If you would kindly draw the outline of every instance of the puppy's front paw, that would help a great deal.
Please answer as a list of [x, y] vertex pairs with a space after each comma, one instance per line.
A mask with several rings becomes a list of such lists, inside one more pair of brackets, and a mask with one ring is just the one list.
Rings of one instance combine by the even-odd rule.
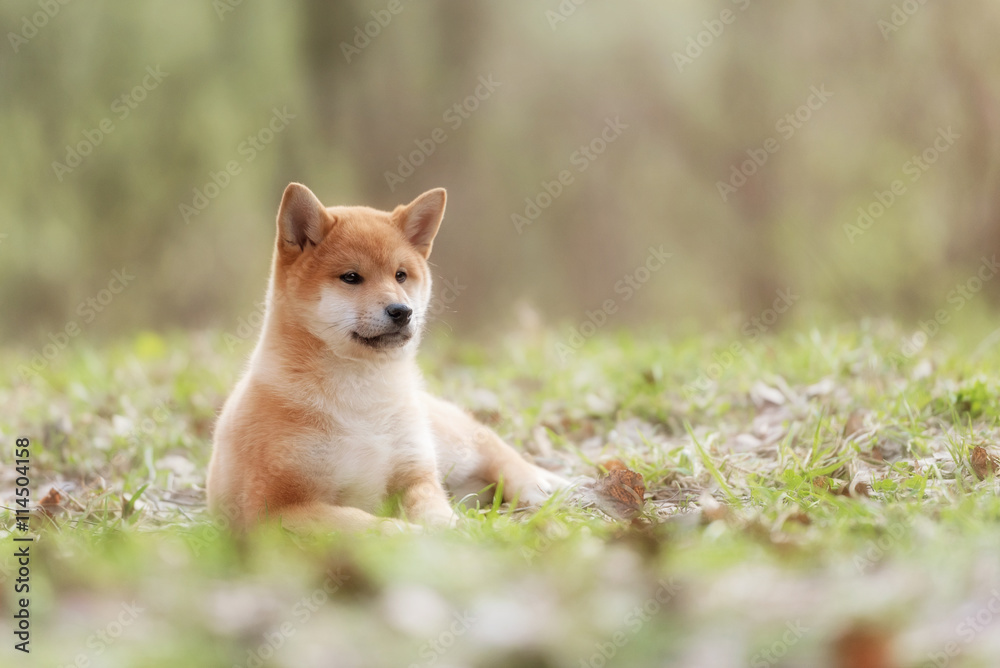
[[570, 487], [571, 482], [563, 477], [553, 472], [544, 469], [540, 469], [542, 480], [539, 484], [541, 489], [550, 495], [560, 490]]
[[520, 505], [535, 506], [542, 505], [548, 498], [558, 491], [569, 487], [571, 483], [559, 475], [536, 466], [532, 466], [531, 475], [525, 480], [521, 481], [515, 490]]

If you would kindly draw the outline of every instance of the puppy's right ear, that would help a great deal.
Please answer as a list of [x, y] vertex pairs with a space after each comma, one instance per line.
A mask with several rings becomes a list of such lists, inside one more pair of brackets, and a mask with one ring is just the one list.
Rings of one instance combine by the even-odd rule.
[[301, 253], [309, 245], [318, 245], [328, 230], [328, 217], [322, 204], [309, 188], [301, 184], [292, 182], [288, 185], [284, 191], [277, 218], [279, 245], [281, 250], [296, 254]]

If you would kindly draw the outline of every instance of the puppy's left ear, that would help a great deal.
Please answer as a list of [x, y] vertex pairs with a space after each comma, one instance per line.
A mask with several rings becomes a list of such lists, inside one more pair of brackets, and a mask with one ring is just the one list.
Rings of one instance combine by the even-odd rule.
[[445, 212], [446, 200], [446, 191], [443, 187], [427, 191], [407, 205], [398, 207], [393, 213], [393, 218], [411, 244], [426, 258], [430, 255], [433, 241], [437, 233]]

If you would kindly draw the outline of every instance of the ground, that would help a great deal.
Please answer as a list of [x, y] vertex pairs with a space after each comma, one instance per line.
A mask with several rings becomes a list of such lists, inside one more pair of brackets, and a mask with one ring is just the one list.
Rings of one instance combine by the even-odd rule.
[[[581, 345], [560, 332], [519, 333], [488, 349], [461, 345], [450, 332], [433, 336], [421, 358], [431, 389], [469, 408], [535, 461], [582, 483], [604, 475], [600, 465], [616, 458], [644, 477], [644, 511], [632, 521], [606, 516], [581, 493], [566, 494], [537, 511], [500, 506], [467, 509], [459, 528], [417, 535], [332, 535], [303, 538], [276, 530], [237, 539], [204, 510], [204, 484], [213, 420], [253, 344], [224, 333], [141, 335], [117, 343], [69, 346], [25, 379], [17, 370], [25, 351], [0, 351], [8, 376], [0, 390], [2, 541], [3, 662], [23, 666], [286, 666], [293, 667], [525, 666], [529, 667], [1000, 666], [1000, 504], [994, 472], [1000, 408], [996, 400], [1000, 345], [988, 335], [923, 338], [890, 323], [873, 321], [845, 327], [793, 331], [753, 340], [724, 336], [683, 339], [599, 333]], [[30, 535], [30, 655], [16, 654], [10, 626], [19, 600], [13, 538]], [[45, 512], [33, 512], [28, 535], [15, 528], [15, 438], [29, 437], [32, 505], [45, 498]]]

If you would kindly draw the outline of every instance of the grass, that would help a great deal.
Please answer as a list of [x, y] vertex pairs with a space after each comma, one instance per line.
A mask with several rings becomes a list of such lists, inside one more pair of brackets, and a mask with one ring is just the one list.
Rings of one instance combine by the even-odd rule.
[[[237, 539], [204, 511], [204, 483], [213, 419], [250, 350], [219, 333], [139, 337], [98, 348], [70, 346], [37, 375], [11, 374], [0, 390], [0, 440], [9, 454], [17, 437], [30, 437], [33, 500], [56, 488], [62, 497], [51, 518], [35, 513], [31, 571], [32, 653], [26, 662], [12, 651], [12, 635], [4, 632], [3, 665], [54, 666], [674, 666], [997, 666], [1000, 662], [996, 617], [1000, 611], [1000, 511], [997, 480], [969, 460], [975, 446], [997, 455], [999, 347], [964, 345], [940, 336], [911, 358], [901, 354], [902, 330], [888, 323], [865, 324], [742, 342], [741, 354], [726, 356], [734, 341], [706, 338], [675, 341], [623, 335], [596, 336], [565, 361], [557, 353], [557, 333], [517, 334], [490, 351], [433, 337], [422, 356], [431, 389], [465, 406], [540, 463], [574, 477], [598, 475], [597, 464], [614, 456], [644, 476], [647, 492], [643, 518], [630, 524], [612, 520], [571, 493], [532, 513], [499, 505], [466, 510], [459, 529], [423, 535], [293, 536], [272, 530]], [[13, 543], [8, 534], [0, 563], [5, 626], [15, 610]], [[15, 473], [8, 455], [0, 472], [0, 497], [12, 508]], [[24, 352], [0, 350], [5, 369], [17, 369]], [[10, 510], [0, 512], [2, 533], [17, 535]]]

